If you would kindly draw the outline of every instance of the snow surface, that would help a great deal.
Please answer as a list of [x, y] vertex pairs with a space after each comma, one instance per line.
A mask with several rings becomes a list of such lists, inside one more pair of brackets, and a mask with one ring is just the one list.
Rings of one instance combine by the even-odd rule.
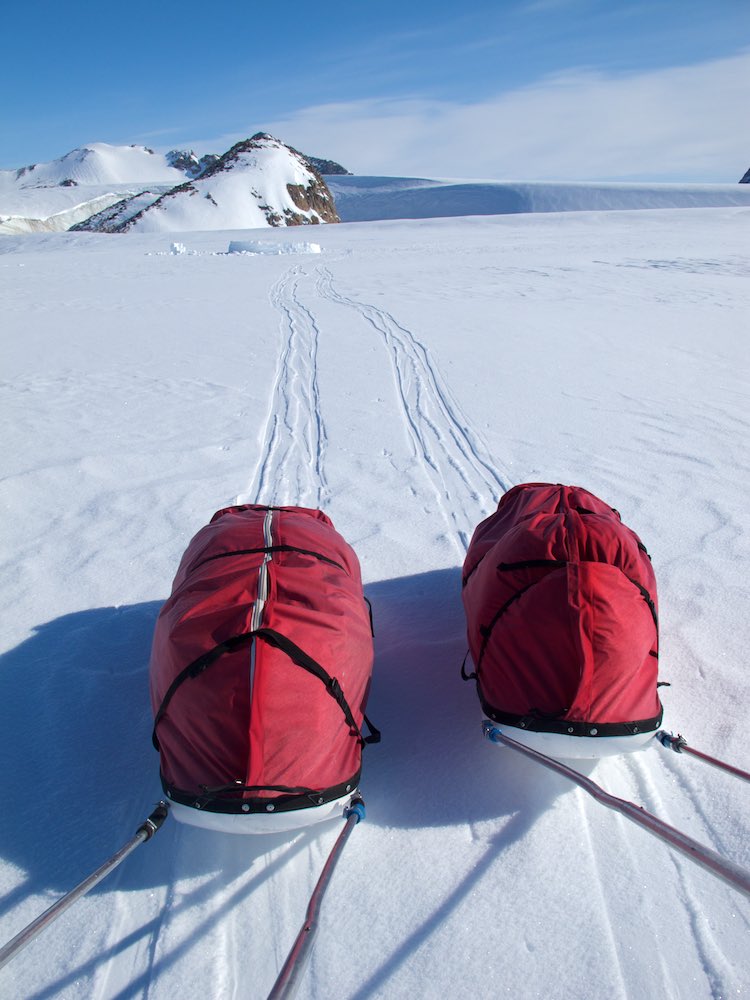
[[[538, 480], [582, 484], [616, 506], [649, 547], [659, 582], [667, 723], [698, 747], [748, 769], [749, 557], [748, 209], [724, 209], [503, 216], [319, 227], [320, 256], [228, 254], [229, 240], [294, 241], [288, 230], [183, 234], [186, 253], [172, 253], [165, 235], [43, 234], [0, 240], [3, 313], [2, 639], [0, 725], [4, 743], [4, 790], [0, 832], [0, 941], [6, 940], [121, 846], [160, 797], [147, 690], [147, 662], [154, 621], [188, 540], [218, 508], [235, 499], [322, 506], [358, 553], [376, 621], [376, 661], [369, 711], [384, 740], [366, 751], [363, 784], [369, 817], [353, 831], [331, 885], [301, 998], [652, 998], [679, 1000], [746, 996], [750, 979], [750, 902], [565, 781], [510, 751], [482, 742], [476, 693], [458, 677], [465, 646], [459, 569], [471, 530], [512, 483]], [[290, 837], [224, 837], [172, 821], [0, 973], [0, 995], [16, 998], [265, 997], [284, 961], [340, 821]], [[600, 762], [590, 773], [610, 791], [638, 802], [743, 866], [750, 867], [750, 796], [741, 783], [696, 760], [656, 747]]]

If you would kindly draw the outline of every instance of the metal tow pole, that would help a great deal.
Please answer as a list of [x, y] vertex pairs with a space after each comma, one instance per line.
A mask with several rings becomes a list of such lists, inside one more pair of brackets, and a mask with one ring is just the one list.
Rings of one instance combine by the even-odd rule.
[[573, 781], [602, 804], [618, 812], [666, 842], [694, 862], [746, 896], [750, 898], [750, 872], [696, 841], [631, 801], [619, 798], [609, 793], [595, 782], [566, 765], [508, 737], [490, 721], [483, 721], [483, 734], [492, 742], [503, 744]]
[[167, 817], [169, 810], [169, 804], [161, 800], [158, 805], [138, 829], [133, 837], [110, 858], [77, 886], [62, 897], [39, 916], [0, 949], [0, 969], [7, 963], [68, 908], [100, 882], [123, 861], [139, 845], [152, 837], [160, 828]]
[[346, 822], [335, 843], [327, 859], [309, 902], [304, 922], [272, 989], [266, 1000], [291, 1000], [299, 987], [311, 954], [318, 928], [317, 921], [324, 895], [343, 848], [354, 827], [366, 816], [364, 802], [359, 796], [352, 800], [345, 813]]
[[674, 736], [665, 732], [663, 729], [656, 733], [656, 737], [662, 745], [673, 750], [678, 753], [684, 752], [702, 760], [715, 767], [742, 779], [750, 782], [750, 773], [740, 768], [719, 759], [715, 758], [688, 745], [686, 739], [681, 735]]

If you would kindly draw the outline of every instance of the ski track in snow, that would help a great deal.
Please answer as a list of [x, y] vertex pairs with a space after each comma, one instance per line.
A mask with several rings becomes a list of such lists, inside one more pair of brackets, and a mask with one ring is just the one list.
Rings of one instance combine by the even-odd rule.
[[610, 915], [610, 907], [608, 903], [606, 884], [602, 865], [597, 856], [596, 839], [592, 834], [591, 825], [586, 810], [585, 795], [583, 791], [576, 789], [575, 796], [581, 819], [581, 830], [592, 867], [595, 873], [594, 881], [597, 887], [601, 906], [603, 935], [606, 939], [608, 949], [612, 956], [612, 968], [619, 987], [619, 994], [624, 998], [628, 996], [627, 982], [618, 945], [618, 937]]
[[237, 502], [281, 504], [290, 503], [324, 508], [330, 493], [325, 470], [325, 457], [328, 441], [326, 428], [322, 413], [318, 377], [318, 345], [320, 332], [314, 316], [301, 302], [298, 295], [298, 286], [305, 274], [298, 264], [282, 276], [270, 291], [271, 304], [281, 313], [282, 345], [277, 364], [276, 374], [257, 467], [250, 488], [237, 498]]
[[[671, 850], [667, 853], [676, 872], [679, 895], [693, 941], [695, 952], [699, 957], [712, 997], [719, 998], [730, 995], [733, 988], [733, 972], [724, 959], [721, 944], [712, 929], [710, 921], [705, 918], [700, 902], [701, 892], [696, 880], [697, 870], [675, 851]], [[665, 821], [670, 822], [668, 810], [659, 791], [655, 777], [641, 761], [624, 756], [622, 763], [632, 777], [640, 802]], [[731, 852], [726, 849], [721, 836], [708, 817], [697, 792], [685, 775], [678, 775], [678, 783], [687, 796], [708, 836], [697, 838], [724, 856], [731, 857]], [[734, 898], [730, 889], [726, 893], [729, 906], [734, 910]]]
[[450, 526], [462, 557], [478, 519], [489, 514], [510, 485], [496, 472], [496, 466], [479, 436], [470, 426], [423, 343], [389, 313], [373, 305], [347, 297], [334, 287], [332, 273], [327, 267], [318, 266], [317, 290], [320, 295], [338, 304], [355, 310], [378, 334], [389, 354], [399, 401], [415, 459], [420, 463], [430, 479], [443, 515]]
[[[659, 910], [653, 910], [651, 900], [658, 891], [652, 882], [645, 891], [642, 885], [641, 856], [638, 849], [639, 835], [626, 820], [619, 817], [602, 815], [602, 806], [591, 803], [585, 791], [577, 789], [575, 793], [580, 815], [580, 825], [599, 895], [602, 931], [612, 954], [612, 967], [616, 971], [620, 995], [623, 1000], [635, 995], [657, 995], [665, 1000], [680, 1000], [681, 995], [674, 985], [674, 972], [665, 961], [660, 946]], [[629, 926], [619, 915], [623, 898], [634, 898], [639, 900], [640, 924], [636, 927]], [[699, 950], [702, 965], [710, 982], [712, 996], [718, 998], [725, 995], [718, 991], [703, 952]], [[613, 841], [617, 844], [616, 852], [621, 861], [619, 872], [610, 871]], [[672, 879], [664, 878], [664, 895], [672, 893]], [[592, 825], [599, 826], [600, 820], [603, 826], [593, 831]], [[631, 770], [636, 766], [628, 760]], [[667, 851], [674, 861], [673, 852]]]

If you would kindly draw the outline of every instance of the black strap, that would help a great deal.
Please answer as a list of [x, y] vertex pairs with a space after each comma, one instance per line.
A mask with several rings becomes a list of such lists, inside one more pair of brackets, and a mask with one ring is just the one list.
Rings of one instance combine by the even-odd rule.
[[257, 637], [282, 650], [293, 662], [321, 680], [330, 696], [335, 700], [341, 709], [350, 728], [362, 744], [379, 741], [372, 737], [378, 732], [370, 727], [371, 736], [367, 738], [363, 737], [340, 685], [337, 679], [333, 677], [316, 661], [287, 637], [269, 628], [261, 628], [255, 633]]
[[375, 635], [373, 614], [372, 605], [370, 601], [364, 594], [364, 600], [368, 608], [371, 634], [374, 638]]
[[501, 563], [496, 566], [497, 570], [502, 571], [514, 571], [519, 569], [536, 568], [560, 568], [568, 565], [566, 560], [550, 559], [534, 559], [511, 563]]
[[497, 622], [513, 603], [519, 599], [530, 589], [536, 584], [530, 582], [527, 586], [516, 592], [507, 600], [495, 614], [490, 622], [487, 626], [480, 626], [479, 631], [483, 638], [476, 667], [479, 671], [489, 640], [490, 636]]
[[156, 729], [177, 689], [189, 678], [197, 677], [223, 654], [234, 651], [257, 635], [287, 654], [292, 661], [317, 677], [323, 682], [328, 692], [340, 706], [350, 728], [362, 745], [381, 742], [381, 733], [365, 715], [364, 720], [370, 734], [365, 738], [355, 721], [353, 714], [337, 679], [330, 676], [322, 666], [288, 638], [273, 630], [266, 628], [253, 632], [243, 633], [221, 643], [189, 664], [175, 677], [163, 698], [155, 717], [152, 735], [152, 742], [156, 750], [160, 750]]
[[185, 680], [199, 676], [203, 672], [224, 653], [232, 652], [252, 639], [253, 633], [249, 632], [233, 637], [219, 644], [190, 663], [175, 677], [163, 698], [155, 717], [152, 735], [152, 742], [156, 750], [161, 750], [156, 733], [157, 726], [163, 717], [170, 702], [176, 691]]
[[368, 736], [364, 738], [364, 744], [375, 744], [381, 742], [381, 731], [374, 726], [366, 714], [363, 713], [363, 718], [369, 732]]
[[344, 566], [332, 559], [316, 551], [285, 544], [277, 544], [268, 546], [248, 549], [226, 551], [209, 556], [190, 567], [190, 572], [209, 562], [218, 559], [236, 556], [284, 552], [293, 552], [312, 557], [334, 566], [343, 572], [347, 572]]
[[652, 615], [658, 636], [659, 624], [655, 604], [647, 589], [630, 577], [626, 576], [630, 583], [638, 589], [647, 605]]
[[476, 671], [469, 673], [466, 672], [466, 664], [470, 654], [470, 650], [468, 648], [462, 663], [460, 672], [463, 680], [466, 681], [473, 679], [477, 679], [477, 675]]
[[[509, 607], [539, 581], [535, 581], [516, 592], [496, 613], [487, 626], [481, 626], [479, 631], [483, 637], [477, 667], [479, 671], [490, 635], [500, 617], [507, 611]], [[499, 563], [496, 568], [500, 571], [512, 571], [520, 569], [537, 568], [563, 568], [569, 564], [564, 560], [541, 559], [530, 560], [514, 563]], [[631, 577], [623, 573], [626, 579], [639, 591], [651, 614], [654, 622], [656, 633], [656, 650], [652, 650], [650, 655], [654, 656], [658, 659], [659, 633], [659, 624], [655, 604], [647, 589]], [[462, 675], [465, 680], [475, 675], [466, 676], [462, 665]]]
[[462, 589], [464, 589], [473, 573], [477, 570], [482, 561], [488, 553], [486, 551], [477, 561], [471, 568], [467, 574], [462, 577]]

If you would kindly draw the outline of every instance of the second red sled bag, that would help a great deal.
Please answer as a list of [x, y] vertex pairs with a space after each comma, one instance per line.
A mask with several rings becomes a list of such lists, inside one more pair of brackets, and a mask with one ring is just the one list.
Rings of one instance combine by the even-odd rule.
[[619, 513], [584, 488], [554, 484], [534, 483], [515, 486], [502, 497], [497, 510], [476, 528], [463, 565], [463, 596], [469, 645], [480, 702], [487, 719], [513, 728], [509, 735], [559, 756], [595, 756], [640, 747], [660, 726], [663, 710], [657, 693], [658, 625], [656, 582], [650, 559], [639, 537], [622, 523]]

